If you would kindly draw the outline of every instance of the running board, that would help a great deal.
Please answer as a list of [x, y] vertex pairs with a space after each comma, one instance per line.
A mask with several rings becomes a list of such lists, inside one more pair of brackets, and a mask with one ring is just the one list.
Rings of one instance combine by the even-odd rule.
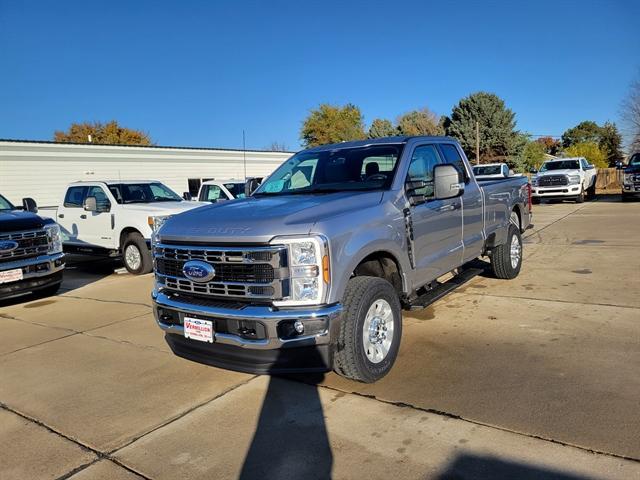
[[470, 280], [479, 274], [484, 272], [484, 269], [478, 268], [469, 268], [456, 275], [446, 282], [438, 284], [433, 288], [411, 301], [409, 305], [409, 310], [414, 311], [424, 309], [436, 301], [442, 298], [454, 290]]

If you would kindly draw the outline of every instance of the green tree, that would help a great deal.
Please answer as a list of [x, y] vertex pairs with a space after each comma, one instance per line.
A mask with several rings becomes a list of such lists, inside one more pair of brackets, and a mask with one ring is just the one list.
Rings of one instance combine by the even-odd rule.
[[478, 122], [480, 145], [480, 163], [488, 163], [493, 161], [516, 157], [520, 154], [525, 142], [522, 136], [516, 129], [515, 114], [507, 108], [503, 100], [493, 93], [483, 92], [478, 92], [465, 97], [454, 107], [450, 118], [445, 119], [444, 124], [448, 135], [457, 138], [466, 154], [471, 158], [475, 158], [476, 142], [476, 122]]
[[518, 171], [521, 173], [525, 173], [533, 169], [538, 170], [544, 161], [547, 152], [544, 144], [538, 141], [532, 141], [528, 140], [526, 144], [525, 144], [519, 157], [521, 160], [521, 167]]
[[95, 122], [73, 123], [67, 131], [54, 131], [54, 141], [65, 143], [86, 143], [120, 145], [152, 145], [152, 141], [148, 133], [142, 131], [119, 126], [117, 121], [113, 120], [107, 123]]
[[574, 127], [569, 129], [562, 134], [562, 144], [564, 148], [566, 148], [578, 143], [590, 142], [599, 143], [602, 135], [602, 128], [592, 121], [583, 121]]
[[592, 164], [599, 168], [605, 168], [608, 166], [607, 153], [596, 142], [590, 141], [585, 142], [576, 143], [565, 149], [564, 154], [569, 157], [584, 157]]
[[401, 135], [414, 136], [425, 135], [429, 136], [444, 135], [444, 131], [439, 116], [432, 112], [427, 108], [408, 112], [400, 116], [397, 121], [398, 131]]
[[362, 114], [359, 108], [352, 104], [348, 104], [344, 106], [337, 106], [326, 104], [321, 104], [318, 109], [312, 110], [308, 116], [304, 121], [301, 130], [300, 137], [304, 145], [309, 147], [345, 141], [357, 140], [365, 138], [364, 123]]
[[368, 131], [368, 138], [379, 138], [393, 136], [398, 134], [398, 131], [389, 120], [385, 119], [381, 119], [377, 118], [372, 123]]
[[611, 167], [615, 167], [617, 162], [623, 160], [624, 156], [622, 152], [622, 137], [615, 123], [607, 122], [601, 127], [601, 133], [599, 143], [600, 148], [606, 152], [608, 164]]

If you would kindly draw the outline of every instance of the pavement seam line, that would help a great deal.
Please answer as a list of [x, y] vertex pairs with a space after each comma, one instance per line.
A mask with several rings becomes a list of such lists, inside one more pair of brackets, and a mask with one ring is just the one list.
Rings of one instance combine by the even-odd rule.
[[123, 464], [116, 459], [111, 457], [109, 452], [104, 452], [85, 444], [79, 440], [65, 434], [50, 426], [34, 417], [19, 411], [9, 406], [2, 402], [0, 402], [0, 408], [16, 415], [45, 429], [49, 432], [58, 436], [74, 444], [84, 450], [93, 453], [97, 458], [90, 462], [74, 469], [58, 478], [59, 479], [69, 478], [72, 473], [75, 474], [102, 459], [106, 459], [139, 476], [147, 480], [153, 480]]
[[567, 447], [573, 448], [593, 454], [602, 455], [634, 462], [640, 464], [640, 458], [637, 458], [590, 448], [538, 435], [522, 432], [497, 425], [494, 425], [463, 417], [459, 415], [431, 408], [420, 407], [404, 402], [395, 401], [380, 399], [374, 395], [351, 391], [347, 391], [334, 387], [326, 385], [308, 385], [315, 386], [329, 390], [354, 395], [397, 407], [406, 408], [449, 418], [460, 420], [464, 422], [513, 434], [524, 437], [543, 441]]
[[98, 302], [107, 303], [112, 303], [128, 305], [133, 305], [144, 306], [152, 309], [152, 305], [144, 303], [138, 302], [132, 302], [116, 300], [108, 300], [90, 297], [85, 297], [74, 295], [68, 295], [64, 294], [60, 297], [69, 298], [81, 300], [90, 300]]
[[181, 419], [187, 415], [207, 405], [241, 387], [248, 384], [253, 380], [259, 377], [258, 375], [252, 375], [250, 378], [235, 385], [212, 397], [182, 412], [160, 424], [132, 439], [126, 443], [107, 452], [108, 455], [112, 455], [130, 446], [139, 440], [150, 434], [163, 428]]
[[628, 309], [635, 310], [640, 310], [640, 307], [636, 306], [622, 305], [602, 303], [580, 302], [576, 302], [567, 300], [555, 299], [542, 299], [533, 297], [502, 295], [487, 293], [478, 293], [466, 291], [456, 293], [464, 295], [479, 296], [483, 297], [485, 296], [499, 298], [526, 300], [536, 301], [540, 302], [561, 303], [573, 305], [582, 305], [593, 306]]
[[19, 352], [35, 347], [47, 344], [53, 342], [79, 334], [79, 332], [73, 332], [66, 335], [52, 339], [47, 340], [39, 343], [27, 346], [11, 351], [0, 354], [0, 358], [1, 357]]
[[531, 233], [530, 235], [523, 236], [523, 238], [527, 238], [531, 237], [535, 234], [538, 234], [548, 228], [563, 220], [573, 214], [580, 211], [588, 206], [588, 204], [585, 204], [585, 205], [570, 212], [558, 219], [539, 229], [540, 230], [535, 230], [535, 223], [532, 225], [534, 225], [534, 229]]

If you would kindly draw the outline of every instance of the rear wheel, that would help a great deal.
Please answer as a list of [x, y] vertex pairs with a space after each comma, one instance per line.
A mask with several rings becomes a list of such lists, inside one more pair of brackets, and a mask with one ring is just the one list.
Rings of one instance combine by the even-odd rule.
[[503, 279], [512, 279], [518, 276], [522, 263], [522, 238], [519, 230], [515, 225], [510, 224], [506, 242], [493, 249], [491, 255], [491, 264], [494, 275], [498, 278]]
[[136, 275], [150, 273], [153, 268], [151, 254], [142, 235], [136, 232], [127, 235], [123, 244], [122, 252], [123, 256], [123, 262], [127, 270], [131, 273]]
[[344, 377], [371, 384], [383, 377], [391, 370], [398, 353], [402, 332], [401, 309], [399, 298], [393, 286], [387, 281], [378, 277], [361, 276], [350, 279], [344, 296], [344, 309], [334, 359], [334, 370]]

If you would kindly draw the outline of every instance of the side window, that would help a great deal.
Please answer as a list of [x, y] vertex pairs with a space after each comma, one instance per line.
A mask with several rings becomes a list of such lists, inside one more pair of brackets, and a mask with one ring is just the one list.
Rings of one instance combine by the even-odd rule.
[[585, 159], [581, 159], [580, 162], [583, 170], [586, 170], [588, 165], [587, 161]]
[[438, 164], [442, 163], [438, 154], [436, 147], [433, 145], [423, 145], [415, 148], [411, 160], [407, 177], [407, 181], [423, 181], [427, 182], [427, 186], [416, 191], [417, 194], [423, 195], [428, 199], [433, 197], [434, 192], [433, 179], [434, 167]]
[[98, 210], [109, 210], [111, 207], [111, 203], [109, 200], [109, 198], [102, 188], [103, 187], [94, 186], [89, 188], [87, 192], [87, 197], [96, 197], [96, 205], [98, 206]]
[[467, 180], [468, 176], [466, 172], [465, 166], [463, 161], [455, 145], [443, 143], [440, 147], [444, 157], [446, 164], [451, 164], [458, 169], [462, 179]]
[[74, 186], [68, 188], [64, 201], [64, 207], [71, 208], [82, 208], [84, 199], [88, 188], [87, 186]]
[[222, 191], [219, 186], [215, 185], [206, 185], [204, 195], [203, 201], [215, 202], [219, 200], [222, 194]]

